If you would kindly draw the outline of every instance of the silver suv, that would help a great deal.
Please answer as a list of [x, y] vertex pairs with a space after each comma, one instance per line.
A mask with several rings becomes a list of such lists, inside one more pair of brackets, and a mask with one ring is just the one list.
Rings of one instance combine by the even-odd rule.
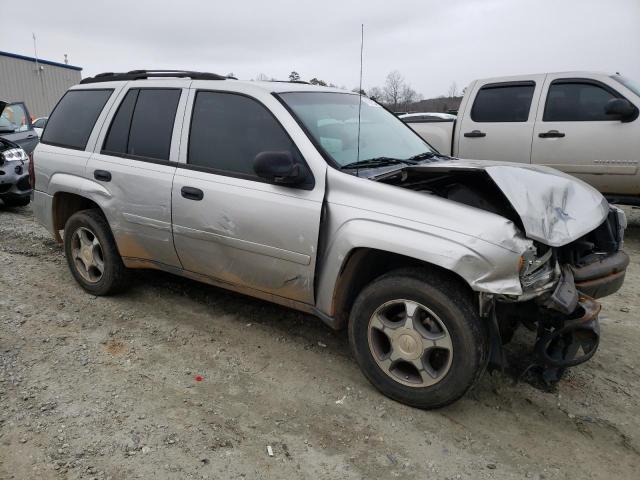
[[34, 215], [63, 244], [71, 274], [84, 289], [95, 295], [108, 295], [126, 287], [129, 268], [158, 269], [250, 295], [315, 315], [335, 329], [346, 328], [356, 361], [373, 385], [393, 399], [422, 408], [440, 407], [458, 399], [478, 380], [489, 362], [505, 365], [503, 347], [520, 324], [536, 332], [535, 356], [547, 379], [557, 379], [566, 368], [591, 359], [599, 344], [598, 298], [615, 292], [622, 284], [629, 258], [622, 250], [625, 214], [608, 204], [598, 192], [582, 182], [548, 168], [456, 159], [440, 155], [400, 120], [373, 101], [354, 93], [300, 83], [240, 81], [209, 73], [173, 71], [136, 71], [120, 74], [103, 74], [84, 80], [65, 94], [51, 115], [35, 155]]

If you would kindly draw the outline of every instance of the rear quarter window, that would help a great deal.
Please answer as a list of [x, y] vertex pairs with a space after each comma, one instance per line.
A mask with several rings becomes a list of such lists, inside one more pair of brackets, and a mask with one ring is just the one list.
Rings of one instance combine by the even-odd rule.
[[41, 143], [52, 145], [81, 150], [85, 149], [90, 135], [97, 119], [114, 89], [100, 89], [98, 90], [71, 90], [66, 93], [55, 108], [47, 122], [46, 128], [41, 139]]

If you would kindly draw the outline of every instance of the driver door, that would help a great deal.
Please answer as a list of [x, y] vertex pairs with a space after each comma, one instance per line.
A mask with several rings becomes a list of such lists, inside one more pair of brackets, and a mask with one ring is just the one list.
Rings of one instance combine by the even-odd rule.
[[[192, 90], [188, 106], [181, 144], [181, 158], [174, 178], [172, 198], [172, 217], [175, 248], [184, 269], [242, 289], [248, 289], [310, 304], [314, 301], [313, 289], [321, 210], [324, 192], [324, 182], [316, 182], [293, 141], [271, 111], [255, 98], [230, 92]], [[254, 157], [261, 151], [289, 151], [308, 172], [310, 182], [297, 186], [273, 185], [257, 176], [253, 170]]]

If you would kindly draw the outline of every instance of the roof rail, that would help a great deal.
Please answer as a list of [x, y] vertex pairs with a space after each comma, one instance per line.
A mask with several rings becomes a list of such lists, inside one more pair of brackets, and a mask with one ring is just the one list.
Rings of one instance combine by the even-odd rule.
[[178, 70], [133, 70], [128, 72], [122, 73], [107, 72], [98, 74], [93, 77], [88, 77], [80, 81], [80, 84], [87, 84], [114, 81], [131, 80], [135, 80], [153, 78], [187, 78], [205, 80], [225, 80], [230, 78], [235, 79], [234, 77], [228, 77], [213, 73]]
[[271, 79], [273, 80], [268, 80], [269, 82], [282, 83], [289, 83], [302, 84], [306, 84], [311, 85], [311, 83], [307, 81], [299, 80], [279, 80]]

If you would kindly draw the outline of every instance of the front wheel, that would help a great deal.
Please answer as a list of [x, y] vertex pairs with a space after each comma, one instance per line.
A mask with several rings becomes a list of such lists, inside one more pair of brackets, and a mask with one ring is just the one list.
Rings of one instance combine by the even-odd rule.
[[487, 364], [489, 349], [487, 328], [477, 314], [470, 291], [448, 277], [416, 269], [405, 269], [386, 274], [365, 287], [356, 299], [350, 315], [349, 330], [350, 343], [356, 359], [364, 374], [375, 387], [388, 397], [418, 408], [437, 408], [452, 403], [463, 395], [479, 379]]

